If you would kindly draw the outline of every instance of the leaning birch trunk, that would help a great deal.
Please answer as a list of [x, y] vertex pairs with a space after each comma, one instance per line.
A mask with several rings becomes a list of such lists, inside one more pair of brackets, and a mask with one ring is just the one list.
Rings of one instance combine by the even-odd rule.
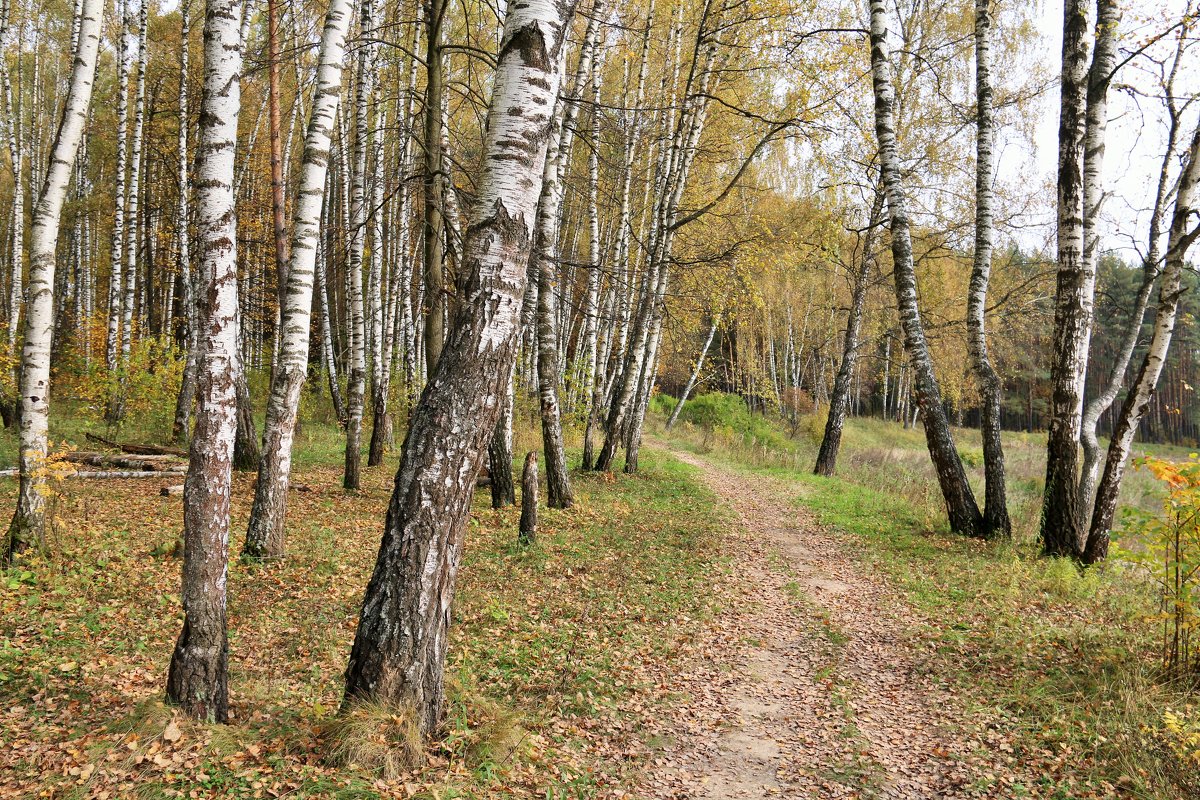
[[53, 334], [53, 291], [61, 214], [74, 164], [85, 129], [95, 76], [103, 10], [103, 0], [85, 0], [80, 11], [78, 47], [75, 53], [69, 89], [38, 202], [35, 206], [30, 233], [30, 259], [20, 379], [20, 483], [17, 507], [0, 553], [0, 564], [9, 565], [15, 554], [32, 547], [40, 547], [45, 531], [45, 497], [47, 490], [46, 466], [50, 384], [50, 351]]
[[1084, 168], [1088, 65], [1090, 57], [1089, 24], [1089, 3], [1084, 0], [1066, 0], [1064, 11], [1064, 36], [1062, 58], [1057, 212], [1058, 262], [1051, 375], [1052, 390], [1047, 448], [1046, 476], [1040, 530], [1043, 552], [1052, 556], [1078, 556], [1081, 538], [1077, 509], [1078, 485], [1078, 445], [1082, 424], [1083, 398], [1093, 304], [1095, 274], [1084, 254]]
[[992, 0], [975, 0], [976, 83], [976, 116], [977, 138], [975, 249], [967, 305], [968, 349], [980, 396], [981, 431], [985, 476], [985, 498], [982, 535], [986, 538], [1011, 536], [1011, 522], [1007, 511], [1004, 455], [1001, 434], [1002, 383], [989, 358], [986, 335], [986, 302], [992, 262], [994, 235], [993, 207], [994, 131], [993, 91], [991, 83]]
[[498, 51], [495, 85], [487, 122], [486, 161], [463, 247], [466, 292], [428, 385], [412, 415], [374, 572], [367, 588], [346, 675], [345, 705], [367, 700], [409, 708], [422, 735], [432, 735], [442, 718], [446, 648], [451, 604], [467, 516], [488, 437], [493, 433], [501, 394], [515, 358], [522, 300], [550, 121], [545, 114], [557, 97], [574, 4], [532, 0], [508, 6], [503, 39]]
[[1192, 219], [1199, 212], [1200, 196], [1200, 127], [1198, 127], [1190, 145], [1187, 164], [1178, 184], [1153, 333], [1136, 379], [1126, 398], [1110, 441], [1103, 475], [1097, 490], [1091, 525], [1082, 559], [1087, 563], [1095, 563], [1107, 557], [1111, 527], [1117, 506], [1118, 494], [1134, 436], [1143, 415], [1151, 400], [1166, 359], [1178, 316], [1179, 301], [1183, 291], [1183, 275], [1187, 251], [1200, 233], [1200, 228], [1193, 227]]
[[226, 722], [228, 713], [226, 606], [226, 584], [233, 448], [237, 425], [235, 378], [239, 350], [234, 167], [240, 99], [241, 52], [239, 26], [242, 0], [207, 0], [204, 34], [204, 79], [201, 105], [196, 186], [198, 243], [200, 259], [201, 328], [203, 337], [196, 430], [190, 446], [189, 470], [184, 489], [184, 558], [182, 574], [183, 626], [172, 655], [167, 682], [167, 697], [190, 717], [215, 722]]
[[282, 338], [266, 413], [262, 453], [259, 461], [258, 478], [243, 554], [252, 558], [282, 558], [285, 553], [285, 524], [291, 453], [299, 407], [299, 401], [307, 370], [316, 260], [321, 236], [321, 221], [334, 119], [340, 96], [345, 43], [351, 12], [351, 0], [337, 0], [330, 6], [325, 22], [317, 72], [317, 82], [306, 139], [298, 188], [282, 318]]
[[895, 93], [888, 41], [887, 6], [885, 0], [870, 0], [870, 38], [875, 107], [875, 127], [878, 140], [882, 182], [885, 189], [891, 226], [894, 275], [898, 310], [913, 375], [913, 382], [930, 454], [944, 499], [951, 530], [973, 536], [980, 532], [981, 516], [955, 445], [944, 409], [919, 310], [906, 196], [902, 184], [902, 174], [895, 129]]
[[[343, 488], [356, 491], [361, 485], [361, 435], [365, 401], [366, 367], [366, 330], [362, 272], [367, 223], [366, 180], [368, 141], [368, 108], [373, 66], [373, 48], [364, 41], [360, 45], [356, 82], [355, 110], [355, 130], [352, 165], [350, 253], [348, 261], [349, 291], [348, 301], [351, 333], [350, 368], [347, 386], [347, 429], [344, 466]], [[372, 0], [363, 0], [361, 4], [360, 35], [364, 40], [372, 34]]]
[[814, 469], [815, 475], [832, 476], [836, 473], [836, 465], [844, 426], [849, 407], [851, 383], [858, 355], [862, 318], [873, 263], [876, 232], [882, 219], [884, 196], [881, 186], [876, 192], [868, 222], [868, 228], [863, 240], [863, 250], [859, 267], [855, 274], [851, 302], [843, 344], [842, 358], [834, 383], [829, 405], [825, 429]]
[[178, 395], [172, 435], [174, 441], [184, 443], [190, 434], [192, 409], [196, 391], [198, 332], [194, 298], [189, 232], [189, 200], [191, 189], [188, 174], [189, 97], [188, 93], [190, 42], [190, 14], [191, 0], [183, 0], [181, 7], [181, 34], [179, 102], [178, 165], [179, 199], [177, 213], [177, 267], [179, 271], [180, 299], [185, 321], [185, 362]]
[[[1101, 449], [1097, 433], [1099, 419], [1113, 404], [1122, 387], [1126, 373], [1139, 339], [1147, 307], [1158, 275], [1162, 216], [1166, 201], [1168, 168], [1175, 151], [1178, 134], [1178, 115], [1171, 111], [1165, 160], [1160, 173], [1151, 220], [1151, 239], [1143, 270], [1143, 280], [1135, 299], [1131, 317], [1108, 375], [1099, 392], [1086, 404], [1081, 423], [1080, 443], [1083, 451], [1077, 502], [1080, 532], [1089, 532], [1101, 459]], [[1098, 6], [1096, 49], [1089, 75], [1085, 177], [1085, 251], [1094, 268], [1099, 250], [1099, 236], [1096, 223], [1103, 198], [1101, 179], [1107, 119], [1107, 93], [1116, 61], [1116, 28], [1120, 18], [1120, 9], [1113, 0], [1102, 0]], [[1173, 94], [1174, 68], [1167, 89], [1168, 99]], [[1178, 66], [1180, 49], [1174, 63]]]
[[666, 429], [671, 429], [677, 421], [680, 414], [686, 402], [695, 386], [702, 371], [705, 360], [720, 324], [720, 314], [716, 314], [713, 318], [709, 331], [694, 368], [673, 410], [666, 423]]

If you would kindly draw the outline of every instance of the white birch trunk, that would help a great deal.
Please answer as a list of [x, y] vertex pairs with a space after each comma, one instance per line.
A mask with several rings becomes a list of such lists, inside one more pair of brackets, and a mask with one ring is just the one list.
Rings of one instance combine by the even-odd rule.
[[1083, 555], [1085, 563], [1095, 563], [1107, 557], [1109, 533], [1116, 510], [1119, 490], [1138, 425], [1150, 402], [1166, 360], [1178, 316], [1179, 302], [1184, 290], [1183, 277], [1187, 252], [1200, 233], [1193, 223], [1200, 207], [1200, 128], [1198, 126], [1189, 148], [1187, 164], [1179, 180], [1152, 336], [1136, 379], [1127, 396], [1109, 445], [1104, 472], [1097, 491], [1091, 526]]
[[870, 36], [875, 112], [875, 128], [879, 149], [879, 160], [891, 225], [894, 280], [899, 314], [913, 376], [915, 392], [925, 429], [928, 448], [937, 474], [952, 530], [970, 535], [978, 534], [981, 517], [950, 431], [920, 315], [906, 197], [902, 182], [902, 172], [895, 127], [895, 92], [888, 40], [888, 13], [886, 0], [870, 0]]
[[993, 92], [991, 81], [991, 48], [993, 23], [992, 0], [976, 0], [975, 6], [977, 163], [976, 170], [976, 188], [975, 251], [968, 296], [967, 317], [968, 349], [980, 395], [981, 432], [985, 472], [985, 500], [982, 535], [986, 538], [1011, 536], [1011, 524], [1007, 510], [1004, 456], [1001, 437], [1001, 413], [1002, 383], [989, 358], [986, 334], [986, 302], [992, 263], [994, 232], [993, 210], [994, 128]]
[[173, 431], [174, 441], [183, 442], [190, 436], [192, 409], [195, 398], [198, 357], [198, 329], [191, 263], [189, 202], [191, 191], [189, 176], [188, 144], [190, 120], [188, 84], [190, 72], [190, 22], [191, 0], [183, 0], [180, 10], [181, 19], [180, 83], [178, 93], [179, 112], [178, 159], [179, 200], [177, 211], [177, 264], [180, 286], [180, 305], [184, 312], [185, 338], [185, 363], [176, 408]]
[[441, 721], [448, 625], [463, 536], [478, 471], [500, 410], [500, 397], [516, 354], [521, 306], [550, 121], [545, 112], [552, 107], [559, 88], [559, 62], [563, 59], [574, 6], [568, 3], [533, 0], [508, 6], [503, 43], [499, 49], [494, 92], [488, 118], [484, 169], [463, 250], [463, 267], [469, 271], [464, 298], [434, 372], [412, 417], [374, 571], [366, 592], [346, 676], [346, 701], [368, 700], [413, 708], [421, 734], [433, 734]]
[[1040, 534], [1045, 555], [1076, 556], [1080, 553], [1081, 534], [1077, 505], [1078, 491], [1078, 445], [1082, 424], [1083, 399], [1094, 297], [1095, 270], [1085, 256], [1084, 214], [1085, 210], [1084, 173], [1088, 66], [1091, 52], [1088, 0], [1065, 0], [1059, 140], [1057, 231], [1058, 263], [1051, 376], [1052, 389], [1045, 484]]
[[334, 121], [340, 98], [346, 36], [351, 15], [351, 0], [334, 0], [326, 16], [317, 71], [317, 81], [297, 191], [282, 323], [281, 346], [267, 407], [262, 454], [244, 554], [254, 558], [281, 558], [285, 553], [285, 523], [291, 452], [301, 392], [307, 369], [316, 260], [321, 238], [321, 221]]
[[0, 561], [7, 565], [16, 553], [41, 544], [45, 530], [46, 461], [50, 386], [50, 352], [53, 335], [53, 291], [61, 214], [74, 164], [84, 133], [96, 69], [103, 10], [103, 0], [85, 0], [80, 13], [79, 47], [74, 55], [70, 86], [39, 199], [34, 209], [30, 240], [30, 271], [20, 378], [20, 486], [17, 507], [0, 554]]
[[233, 452], [237, 426], [236, 380], [240, 361], [238, 334], [239, 309], [236, 246], [235, 164], [240, 97], [242, 0], [207, 0], [204, 34], [204, 76], [198, 147], [196, 192], [202, 344], [196, 429], [190, 447], [189, 470], [184, 489], [184, 529], [185, 551], [182, 573], [183, 627], [172, 654], [167, 683], [167, 697], [193, 718], [224, 723], [228, 715], [226, 607], [226, 584]]
[[[128, 89], [130, 65], [127, 0], [116, 0], [121, 29], [118, 44], [118, 74], [116, 108], [116, 150], [114, 167], [115, 194], [110, 255], [110, 278], [108, 290], [108, 315], [105, 360], [110, 376], [117, 372], [121, 331], [123, 292], [122, 278], [126, 193], [128, 110]], [[116, 396], [109, 398], [109, 418], [115, 417], [117, 400]]]

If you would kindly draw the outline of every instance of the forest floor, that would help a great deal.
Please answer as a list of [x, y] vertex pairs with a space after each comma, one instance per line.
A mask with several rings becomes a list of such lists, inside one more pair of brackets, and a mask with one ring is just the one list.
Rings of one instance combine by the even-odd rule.
[[[551, 800], [802, 798], [1000, 798], [1176, 800], [1200, 794], [1196, 776], [1164, 733], [1164, 711], [1190, 714], [1188, 699], [1154, 682], [1154, 631], [1140, 587], [1118, 569], [1081, 572], [1068, 563], [1039, 559], [1025, 525], [1012, 544], [987, 545], [946, 532], [918, 437], [896, 427], [856, 420], [848, 428], [840, 478], [814, 478], [804, 438], [771, 428], [771, 440], [681, 426], [667, 435], [656, 420], [638, 475], [575, 473], [576, 508], [543, 511], [537, 546], [516, 546], [517, 509], [490, 510], [485, 490], [476, 496], [454, 610], [447, 727], [415, 768], [393, 763], [396, 718], [388, 709], [347, 729], [337, 714], [342, 675], [362, 594], [375, 554], [397, 456], [365, 472], [362, 492], [341, 491], [341, 434], [332, 426], [307, 422], [297, 446], [296, 481], [309, 489], [290, 495], [288, 559], [265, 568], [238, 561], [254, 476], [235, 477], [229, 586], [232, 725], [187, 724], [160, 701], [167, 662], [179, 625], [179, 562], [171, 552], [180, 527], [180, 499], [157, 494], [167, 480], [66, 480], [49, 499], [56, 522], [46, 553], [0, 575], [0, 797], [87, 798], [532, 798]], [[1036, 491], [1034, 442], [1012, 441], [1014, 505], [1026, 518]], [[531, 427], [518, 432], [518, 456], [539, 440]], [[11, 504], [17, 482], [1, 479], [0, 503]], [[58, 432], [56, 441], [83, 439], [83, 427]], [[340, 759], [335, 743], [349, 739], [356, 755]]]

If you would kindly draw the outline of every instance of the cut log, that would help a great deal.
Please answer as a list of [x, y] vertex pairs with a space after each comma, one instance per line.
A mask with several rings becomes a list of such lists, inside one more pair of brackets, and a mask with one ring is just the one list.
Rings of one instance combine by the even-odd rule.
[[[87, 478], [92, 479], [115, 478], [161, 478], [166, 475], [185, 475], [188, 468], [184, 467], [152, 471], [127, 471], [123, 470], [111, 471], [77, 471], [65, 477], [71, 478]], [[19, 470], [15, 469], [0, 470], [0, 477], [14, 477], [19, 476]]]
[[129, 454], [140, 455], [167, 455], [187, 458], [187, 452], [178, 448], [147, 444], [115, 442], [91, 433], [85, 433], [87, 439], [122, 451]]
[[61, 455], [63, 460], [71, 463], [105, 467], [115, 467], [138, 471], [168, 471], [173, 469], [186, 468], [187, 463], [172, 455], [151, 455], [133, 456], [86, 452], [68, 452]]
[[181, 495], [183, 494], [184, 486], [183, 484], [164, 486], [160, 488], [160, 495], [165, 497]]

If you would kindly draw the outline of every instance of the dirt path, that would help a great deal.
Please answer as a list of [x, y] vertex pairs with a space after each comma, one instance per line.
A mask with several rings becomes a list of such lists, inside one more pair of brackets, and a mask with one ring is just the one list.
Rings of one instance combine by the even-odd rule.
[[846, 549], [802, 510], [789, 504], [777, 480], [734, 472], [687, 452], [674, 452], [676, 457], [699, 468], [708, 484], [741, 518], [741, 529], [729, 534], [735, 582], [747, 588], [733, 594], [733, 608], [716, 623], [693, 668], [670, 682], [690, 699], [680, 719], [668, 721], [663, 730], [675, 732], [638, 796], [658, 798], [913, 798], [917, 800], [989, 796], [978, 780], [979, 764], [967, 752], [974, 743], [964, 740], [953, 700], [925, 674], [903, 631], [921, 622], [880, 577], [868, 574]]

